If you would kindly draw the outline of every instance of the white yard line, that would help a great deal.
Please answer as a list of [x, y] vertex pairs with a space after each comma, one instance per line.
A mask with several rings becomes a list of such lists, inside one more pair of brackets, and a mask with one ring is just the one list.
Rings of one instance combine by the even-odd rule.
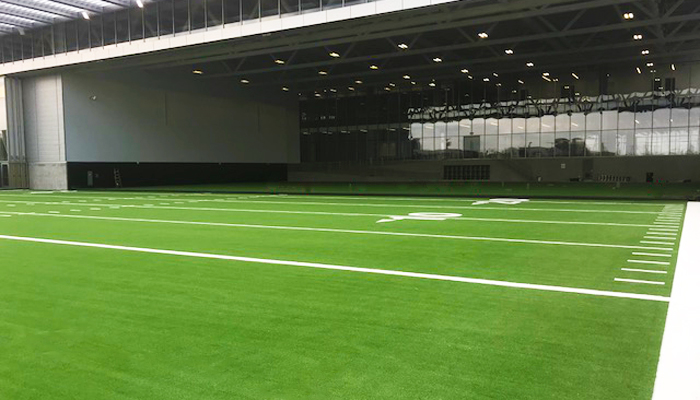
[[307, 205], [322, 206], [375, 207], [406, 208], [429, 208], [444, 209], [467, 210], [529, 211], [588, 213], [613, 213], [636, 214], [660, 214], [656, 211], [609, 210], [579, 209], [547, 208], [529, 208], [514, 206], [493, 207], [481, 206], [448, 206], [404, 204], [381, 204], [359, 203], [342, 203], [320, 202], [304, 202], [282, 201], [250, 200], [201, 200], [207, 202], [243, 203], [287, 205]]
[[0, 239], [28, 242], [106, 249], [167, 255], [213, 259], [247, 262], [266, 264], [325, 269], [376, 274], [466, 283], [534, 290], [570, 293], [610, 297], [666, 302], [669, 298], [662, 296], [630, 293], [566, 287], [501, 281], [443, 275], [357, 267], [317, 263], [268, 259], [206, 253], [147, 248], [60, 240], [40, 238], [0, 235]]
[[[135, 205], [114, 204], [110, 206], [117, 206], [122, 208], [173, 210], [202, 211], [254, 213], [261, 213], [266, 214], [270, 213], [285, 214], [315, 215], [336, 216], [387, 218], [391, 214], [368, 213], [354, 213], [307, 211], [285, 210], [251, 209], [225, 208], [197, 207], [165, 206], [155, 206], [151, 204]], [[627, 227], [641, 227], [653, 229], [655, 225], [645, 224], [635, 224], [600, 222], [560, 221], [517, 219], [489, 218], [467, 217], [459, 217], [451, 220], [494, 222], [517, 223], [553, 224], [574, 225], [612, 226]], [[38, 202], [42, 205], [65, 206], [104, 206], [104, 204], [43, 202]], [[36, 202], [16, 201], [25, 204], [36, 204]], [[668, 229], [666, 228], [657, 228], [660, 229]]]
[[659, 285], [665, 285], [665, 283], [663, 282], [657, 281], [653, 281], [639, 280], [633, 279], [615, 278], [614, 280], [619, 282], [636, 283], [644, 284]]
[[651, 273], [660, 274], [667, 274], [667, 271], [654, 270], [638, 269], [625, 268], [621, 268], [622, 271], [635, 272]]
[[670, 254], [665, 254], [651, 253], [637, 252], [633, 252], [632, 255], [641, 256], [661, 257], [672, 257], [672, 255]]
[[[455, 202], [459, 203], [481, 201], [488, 199], [484, 197], [465, 197], [455, 198], [443, 197], [439, 198], [431, 197], [377, 196], [358, 195], [338, 196], [312, 195], [288, 195], [270, 194], [254, 195], [206, 192], [208, 193], [180, 193], [164, 194], [157, 197], [176, 200], [177, 196], [189, 199], [195, 197], [199, 197], [205, 199], [209, 197], [218, 197], [226, 200], [231, 199], [236, 199], [242, 196], [248, 198], [283, 198], [287, 199], [348, 200], [354, 199], [386, 201], [389, 200], [418, 202], [422, 201], [431, 202]], [[616, 205], [627, 206], [631, 205], [649, 207], [661, 207], [668, 205], [664, 203], [651, 203], [644, 201], [635, 202], [625, 201], [616, 202], [594, 201], [547, 200], [533, 199], [528, 199], [528, 203], [561, 204], [604, 205]], [[111, 196], [97, 196], [63, 195], [47, 192], [46, 194], [40, 193], [33, 193], [32, 195], [22, 194], [2, 194], [0, 197], [8, 196], [37, 197], [37, 195], [44, 197], [76, 198], [87, 199], [122, 200], [132, 200], [153, 199], [157, 196], [143, 195], [145, 196], [135, 196], [131, 193], [129, 197]], [[490, 198], [501, 198], [498, 196], [491, 196]]]
[[[401, 204], [382, 204], [360, 203], [344, 203], [322, 202], [307, 202], [254, 200], [243, 200], [245, 199], [236, 200], [200, 199], [195, 202], [211, 202], [234, 203], [263, 204], [290, 205], [336, 206], [355, 207], [373, 207], [406, 208], [423, 208], [446, 209], [471, 210], [526, 211], [589, 213], [612, 213], [635, 214], [649, 214], [658, 215], [660, 211], [609, 210], [597, 209], [575, 209], [553, 208], [527, 208], [515, 206], [492, 207], [484, 206], [455, 206], [433, 205]], [[27, 201], [12, 201], [15, 202], [29, 202]], [[85, 202], [85, 200], [78, 200], [78, 202]], [[40, 202], [33, 201], [35, 204]], [[105, 204], [99, 204], [101, 207]]]
[[658, 240], [665, 240], [670, 242], [668, 243], [675, 243], [675, 238], [666, 237], [650, 236], [646, 236], [642, 237], [645, 239]]
[[246, 228], [299, 231], [324, 232], [351, 234], [363, 234], [389, 236], [416, 237], [481, 241], [519, 243], [553, 245], [610, 248], [618, 248], [642, 250], [653, 250], [672, 251], [672, 248], [609, 244], [597, 243], [573, 242], [557, 241], [526, 239], [503, 238], [471, 236], [445, 235], [379, 231], [357, 230], [326, 228], [267, 225], [223, 223], [169, 220], [96, 216], [60, 214], [62, 215], [35, 213], [19, 213], [3, 212], [17, 215], [51, 217], [86, 219], [119, 221], [132, 222], [178, 224]]
[[[652, 241], [651, 241], [640, 241], [640, 243], [646, 244], [663, 245], [668, 245], [673, 243], [664, 242]], [[669, 249], [667, 250], [671, 250], [673, 249]]]
[[700, 202], [692, 202], [687, 205], [685, 218], [669, 307], [667, 315], [653, 395], [653, 400], [695, 400], [700, 399], [700, 292], [700, 245]]
[[662, 261], [639, 260], [633, 259], [628, 259], [627, 262], [634, 263], [647, 264], [666, 265], [670, 265], [670, 262]]

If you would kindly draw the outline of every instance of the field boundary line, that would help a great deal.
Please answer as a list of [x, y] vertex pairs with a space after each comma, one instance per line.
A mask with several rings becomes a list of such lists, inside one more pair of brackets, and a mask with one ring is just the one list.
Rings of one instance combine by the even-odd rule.
[[[391, 216], [390, 214], [356, 213], [347, 213], [315, 211], [285, 210], [248, 209], [228, 208], [195, 207], [173, 206], [166, 206], [123, 204], [101, 204], [28, 201], [21, 200], [15, 201], [0, 200], [0, 203], [11, 203], [36, 204], [62, 206], [80, 206], [84, 207], [99, 206], [117, 206], [121, 208], [152, 209], [177, 210], [200, 211], [219, 211], [226, 212], [259, 213], [298, 214], [317, 215], [340, 216], [359, 217], [374, 217], [385, 218]], [[645, 224], [636, 224], [601, 222], [573, 221], [559, 221], [516, 219], [492, 218], [466, 217], [462, 216], [450, 220], [492, 222], [521, 223], [555, 224], [572, 225], [617, 226], [622, 227], [640, 227], [653, 229], [657, 225]]]
[[697, 289], [700, 285], [700, 247], [700, 202], [689, 202], [687, 206], [671, 295], [662, 342], [652, 400], [695, 400], [700, 399], [700, 341], [700, 293]]
[[[393, 196], [389, 197], [372, 195], [338, 196], [331, 195], [275, 194], [262, 194], [255, 197], [264, 198], [317, 199], [346, 200], [356, 198], [364, 200], [393, 201], [391, 200], [404, 201], [451, 202], [471, 202], [482, 201], [486, 199], [509, 198], [496, 196], [482, 197], [463, 197], [447, 198], [427, 197]], [[528, 203], [561, 204], [612, 205], [632, 205], [650, 207], [662, 207], [671, 204], [662, 200], [657, 203], [650, 203], [645, 200], [635, 201], [622, 200], [618, 202], [614, 201], [577, 200], [541, 200], [536, 198], [530, 199], [524, 195], [523, 199], [528, 199]], [[29, 194], [8, 193], [1, 196], [44, 197], [51, 197], [93, 199], [124, 199], [137, 200], [154, 196], [153, 192], [143, 196], [136, 196], [131, 192], [130, 197], [114, 196], [115, 192], [99, 196], [95, 195], [87, 196], [69, 194], [64, 196], [60, 193], [52, 192]], [[180, 197], [190, 199], [194, 197], [220, 197], [226, 200], [239, 198], [242, 194], [238, 195], [208, 192], [199, 194], [194, 193], [190, 194], [184, 193], [155, 195], [156, 197], [176, 200]], [[83, 192], [79, 194], [88, 194]]]
[[502, 242], [553, 245], [610, 248], [619, 248], [641, 250], [653, 250], [672, 251], [672, 248], [628, 245], [621, 245], [598, 243], [572, 242], [530, 239], [497, 238], [491, 237], [468, 236], [429, 234], [402, 232], [373, 231], [329, 228], [304, 227], [226, 223], [151, 219], [116, 217], [60, 214], [7, 212], [0, 213], [18, 215], [65, 218], [88, 219], [107, 220], [129, 222], [162, 223], [190, 225], [216, 226], [261, 229], [340, 233], [351, 234], [368, 234], [388, 236], [417, 237], [464, 240]]
[[537, 208], [511, 207], [507, 206], [501, 207], [463, 206], [414, 205], [386, 204], [350, 203], [314, 202], [306, 202], [255, 200], [217, 200], [203, 199], [197, 201], [204, 202], [244, 203], [265, 204], [279, 204], [304, 205], [327, 206], [347, 206], [370, 207], [428, 208], [447, 209], [470, 210], [489, 210], [526, 211], [561, 212], [603, 213], [645, 214], [653, 214], [658, 215], [662, 211], [643, 211], [621, 210], [597, 210], [585, 209]]
[[544, 291], [580, 294], [651, 301], [668, 302], [670, 298], [663, 296], [620, 292], [546, 285], [512, 282], [444, 275], [381, 269], [346, 266], [330, 264], [258, 258], [195, 252], [147, 248], [93, 243], [41, 238], [5, 235], [0, 235], [0, 239], [27, 242], [106, 249], [167, 255], [201, 258], [269, 264], [323, 269], [367, 273], [374, 274], [466, 283]]

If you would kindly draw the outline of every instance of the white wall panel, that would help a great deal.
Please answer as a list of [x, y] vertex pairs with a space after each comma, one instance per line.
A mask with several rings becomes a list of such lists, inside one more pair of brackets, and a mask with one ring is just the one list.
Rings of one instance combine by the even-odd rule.
[[23, 98], [27, 159], [29, 163], [39, 162], [46, 163], [65, 162], [65, 144], [61, 77], [57, 74], [39, 77], [23, 79]]
[[[203, 90], [199, 92], [170, 89], [81, 75], [65, 74], [64, 78], [65, 115], [67, 146], [67, 158], [69, 162], [187, 162], [258, 163], [299, 163], [298, 100], [290, 95], [288, 101], [266, 102], [241, 95], [226, 98], [212, 95]], [[296, 115], [294, 119], [286, 117], [287, 112]], [[172, 88], [178, 88], [178, 82], [172, 81]], [[290, 146], [295, 146], [296, 151], [290, 151]], [[277, 98], [283, 95], [275, 91]]]

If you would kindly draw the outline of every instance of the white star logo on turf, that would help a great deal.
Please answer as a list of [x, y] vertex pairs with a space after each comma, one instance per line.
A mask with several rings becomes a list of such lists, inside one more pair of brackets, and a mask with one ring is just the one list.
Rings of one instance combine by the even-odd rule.
[[432, 213], [428, 212], [426, 213], [410, 213], [405, 216], [388, 216], [388, 218], [382, 219], [377, 221], [377, 223], [391, 222], [403, 220], [411, 220], [434, 221], [442, 221], [453, 218], [457, 218], [462, 216], [462, 214], [452, 213]]
[[515, 205], [518, 204], [529, 201], [528, 199], [518, 199], [508, 198], [505, 198], [501, 199], [496, 199], [482, 200], [474, 202], [472, 205], [495, 204]]

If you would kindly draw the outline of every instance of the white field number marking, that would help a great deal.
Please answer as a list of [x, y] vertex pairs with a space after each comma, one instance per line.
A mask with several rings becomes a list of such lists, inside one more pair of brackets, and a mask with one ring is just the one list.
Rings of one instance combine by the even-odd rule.
[[527, 199], [518, 199], [506, 198], [500, 199], [496, 198], [498, 199], [493, 199], [477, 201], [472, 204], [473, 205], [494, 204], [515, 205], [530, 201]]
[[462, 214], [454, 213], [437, 213], [425, 212], [423, 213], [410, 213], [405, 216], [388, 216], [388, 218], [381, 219], [376, 222], [378, 223], [391, 222], [403, 220], [410, 220], [433, 221], [442, 221], [453, 218], [458, 218], [462, 216]]

